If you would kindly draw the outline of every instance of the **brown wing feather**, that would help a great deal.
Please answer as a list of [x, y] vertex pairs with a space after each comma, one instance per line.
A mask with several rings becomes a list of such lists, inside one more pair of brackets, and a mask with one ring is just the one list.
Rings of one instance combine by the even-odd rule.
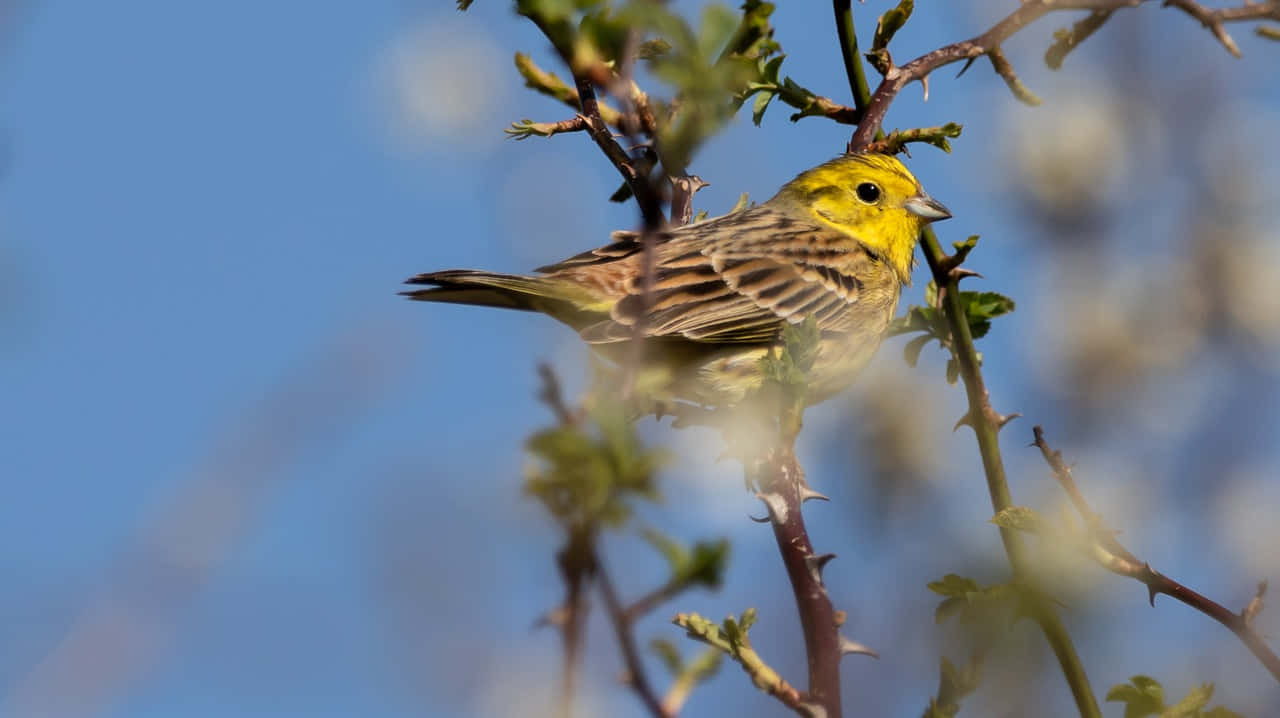
[[823, 329], [838, 331], [847, 324], [848, 309], [857, 302], [862, 286], [853, 272], [864, 262], [875, 261], [858, 242], [825, 228], [784, 215], [769, 207], [759, 207], [665, 233], [656, 248], [653, 288], [647, 303], [639, 265], [642, 246], [636, 235], [629, 235], [606, 248], [578, 256], [546, 269], [580, 275], [598, 272], [613, 262], [629, 262], [626, 282], [621, 285], [624, 292], [611, 310], [611, 318], [585, 328], [581, 333], [586, 342], [603, 343], [630, 340], [643, 314], [642, 330], [645, 337], [679, 339], [711, 343], [766, 343], [775, 340], [783, 322], [798, 322], [813, 314]]

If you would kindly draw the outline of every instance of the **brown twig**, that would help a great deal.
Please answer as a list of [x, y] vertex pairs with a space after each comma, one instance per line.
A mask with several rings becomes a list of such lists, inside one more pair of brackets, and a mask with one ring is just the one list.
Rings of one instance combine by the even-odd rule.
[[615, 632], [627, 669], [627, 682], [646, 706], [650, 714], [658, 718], [669, 718], [674, 714], [669, 711], [653, 689], [647, 677], [632, 631], [632, 623], [618, 597], [615, 589], [605, 570], [597, 560], [596, 569], [596, 577], [606, 609]]
[[637, 171], [631, 159], [613, 137], [606, 123], [601, 118], [593, 84], [585, 75], [575, 75], [575, 81], [589, 135], [622, 176], [636, 199], [641, 211], [646, 226], [660, 227], [663, 223], [661, 201], [651, 185], [648, 178]]
[[948, 153], [952, 150], [947, 138], [955, 138], [960, 136], [963, 127], [953, 122], [942, 126], [922, 128], [914, 128], [906, 130], [894, 130], [887, 135], [870, 143], [865, 147], [863, 151], [888, 154], [909, 153], [906, 146], [910, 143], [924, 143], [933, 145]]
[[1252, 627], [1253, 619], [1261, 609], [1262, 598], [1266, 590], [1266, 582], [1261, 582], [1254, 597], [1241, 612], [1236, 613], [1174, 580], [1152, 569], [1148, 563], [1139, 559], [1126, 549], [1115, 537], [1115, 532], [1105, 526], [1100, 516], [1092, 511], [1075, 483], [1071, 468], [1065, 463], [1060, 452], [1051, 448], [1045, 439], [1042, 427], [1034, 426], [1034, 445], [1039, 449], [1058, 483], [1065, 491], [1085, 523], [1091, 541], [1103, 551], [1103, 565], [1112, 572], [1135, 579], [1147, 586], [1151, 605], [1158, 594], [1168, 595], [1213, 619], [1235, 634], [1272, 675], [1280, 682], [1280, 659]]
[[580, 115], [569, 119], [553, 122], [541, 123], [526, 119], [512, 124], [509, 128], [504, 129], [504, 133], [519, 141], [533, 136], [548, 137], [558, 134], [585, 131], [587, 127], [586, 119]]
[[710, 184], [695, 175], [684, 174], [672, 177], [672, 193], [670, 213], [672, 226], [682, 226], [688, 224], [693, 218], [692, 201], [695, 193]]
[[1280, 0], [1269, 0], [1265, 2], [1249, 2], [1241, 6], [1217, 9], [1210, 9], [1193, 0], [1164, 0], [1164, 6], [1178, 8], [1198, 21], [1215, 36], [1222, 45], [1235, 57], [1242, 57], [1239, 48], [1225, 28], [1225, 23], [1267, 19], [1280, 20]]
[[842, 654], [840, 637], [834, 609], [822, 579], [822, 568], [831, 556], [815, 554], [807, 532], [801, 509], [805, 487], [802, 471], [791, 449], [785, 443], [761, 468], [759, 497], [767, 506], [776, 541], [784, 563], [800, 616], [808, 668], [808, 690], [803, 702], [821, 706], [827, 718], [839, 718], [842, 713], [840, 690], [839, 667]]
[[559, 718], [568, 718], [572, 716], [587, 610], [585, 598], [586, 588], [594, 568], [590, 545], [591, 538], [583, 532], [577, 532], [568, 538], [565, 546], [557, 555], [557, 562], [566, 590], [566, 598], [560, 609], [555, 612], [556, 618], [552, 623], [558, 623], [561, 632], [563, 651]]
[[543, 385], [538, 394], [538, 398], [551, 409], [560, 423], [565, 426], [576, 426], [581, 422], [583, 411], [581, 407], [570, 407], [564, 398], [560, 383], [554, 371], [548, 363], [539, 363], [537, 369]]
[[[944, 46], [923, 55], [901, 66], [894, 65], [887, 51], [878, 52], [876, 60], [883, 76], [849, 145], [855, 151], [863, 148], [873, 140], [883, 121], [889, 106], [905, 86], [914, 81], [925, 81], [934, 70], [956, 62], [991, 55], [994, 63], [1002, 43], [1015, 33], [1051, 11], [1070, 10], [1112, 11], [1139, 6], [1149, 0], [1023, 0], [1020, 6], [985, 32], [973, 38]], [[1238, 7], [1210, 10], [1191, 0], [1165, 0], [1165, 5], [1177, 8], [1199, 20], [1235, 55], [1239, 55], [1238, 49], [1225, 31], [1223, 23], [1267, 19], [1280, 19], [1280, 0], [1270, 0], [1262, 3], [1250, 2]], [[1011, 82], [1012, 70], [1010, 66], [1002, 75], [1017, 95], [1021, 82]]]
[[1047, 49], [1044, 57], [1046, 65], [1051, 69], [1059, 69], [1068, 54], [1093, 34], [1114, 14], [1114, 10], [1097, 10], [1073, 24], [1070, 28], [1056, 31], [1054, 35], [1055, 39], [1054, 43]]

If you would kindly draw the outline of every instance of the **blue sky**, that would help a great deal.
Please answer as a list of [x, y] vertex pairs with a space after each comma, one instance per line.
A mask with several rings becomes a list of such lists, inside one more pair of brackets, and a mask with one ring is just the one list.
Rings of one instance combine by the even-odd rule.
[[[568, 330], [523, 314], [412, 304], [394, 296], [403, 277], [456, 265], [518, 272], [594, 245], [636, 220], [633, 206], [607, 203], [618, 178], [584, 135], [510, 142], [500, 132], [513, 119], [563, 120], [568, 111], [523, 89], [509, 59], [517, 48], [554, 67], [543, 41], [502, 3], [480, 1], [465, 15], [442, 3], [23, 3], [13, 10], [0, 59], [0, 368], [5, 411], [0, 412], [0, 561], [10, 579], [0, 599], [0, 697], [15, 715], [492, 715], [545, 700], [555, 680], [556, 636], [528, 628], [558, 597], [555, 530], [519, 492], [523, 438], [550, 419], [536, 400], [536, 362], [552, 360], [575, 388], [586, 358]], [[1042, 22], [1012, 41], [1009, 53], [1046, 106], [1020, 107], [982, 62], [961, 79], [939, 72], [926, 104], [912, 86], [890, 112], [888, 127], [964, 122], [953, 156], [920, 147], [909, 166], [956, 217], [941, 227], [945, 241], [984, 235], [972, 265], [1022, 304], [983, 344], [996, 403], [1050, 425], [1080, 456], [1133, 482], [1096, 488], [1108, 517], [1153, 511], [1174, 518], [1126, 533], [1147, 557], [1235, 606], [1271, 561], [1191, 502], [1211, 496], [1207, 476], [1247, 475], [1231, 505], [1277, 507], [1276, 337], [1262, 331], [1248, 350], [1215, 335], [1155, 370], [1156, 379], [1118, 414], [1084, 414], [1099, 423], [1072, 429], [1070, 376], [1031, 345], [1065, 335], [1045, 328], [1064, 273], [1034, 236], [1046, 226], [1022, 195], [1020, 131], [1052, 144], [1106, 109], [1076, 100], [1106, 88], [1131, 131], [1082, 135], [1071, 157], [1107, 141], [1134, 161], [1082, 185], [1105, 192], [1105, 241], [1080, 241], [1112, 280], [1085, 275], [1083, 297], [1158, 274], [1175, 234], [1211, 192], [1185, 176], [1223, 177], [1216, 160], [1236, 156], [1256, 180], [1238, 192], [1251, 220], [1222, 230], [1252, 237], [1261, 257], [1274, 257], [1277, 149], [1244, 141], [1273, 131], [1280, 109], [1274, 45], [1235, 30], [1246, 58], [1235, 61], [1189, 19], [1151, 6], [1121, 16], [1055, 74], [1037, 60], [1060, 18]], [[815, 542], [842, 554], [832, 586], [884, 660], [846, 665], [846, 690], [883, 715], [916, 714], [937, 681], [928, 581], [970, 565], [999, 581], [1002, 569], [970, 435], [947, 431], [961, 409], [961, 392], [942, 383], [940, 353], [931, 349], [904, 389], [902, 403], [926, 402], [936, 472], [900, 517], [867, 516], [843, 435], [852, 409], [841, 400], [812, 411], [804, 441], [811, 477], [838, 501], [813, 509]], [[735, 561], [722, 592], [691, 594], [674, 607], [719, 616], [754, 604], [776, 620], [758, 631], [776, 663], [799, 676], [792, 610], [768, 533], [744, 518], [756, 509], [729, 463], [712, 464], [714, 439], [646, 423], [645, 436], [679, 448], [662, 507], [644, 516], [685, 539], [730, 535]], [[1154, 673], [1180, 694], [1195, 680], [1220, 680], [1222, 700], [1274, 711], [1274, 686], [1224, 630], [1163, 599], [1150, 611], [1138, 586], [1095, 574], [1098, 608], [1079, 608], [1082, 648], [1099, 692], [1137, 672]], [[841, 151], [849, 131], [812, 118], [793, 125], [776, 106], [759, 129], [742, 117], [698, 155], [692, 169], [711, 182], [694, 203], [718, 215], [744, 191], [761, 201], [797, 172]], [[826, 6], [794, 4], [775, 13], [787, 75], [843, 102], [847, 90]], [[1012, 2], [953, 3], [913, 21], [894, 44], [901, 59], [983, 30]], [[604, 623], [592, 623], [588, 701], [613, 715], [641, 715], [633, 699], [608, 683], [619, 667]], [[729, 667], [690, 706], [691, 715], [776, 710]], [[624, 591], [639, 594], [661, 573], [660, 561], [631, 538], [609, 545]], [[1021, 435], [1006, 441], [1019, 499], [1048, 501], [1054, 494]], [[1035, 685], [1049, 706], [1069, 706], [1061, 680], [1050, 672]], [[864, 37], [886, 2], [854, 6]], [[658, 617], [641, 624], [641, 635], [680, 638]], [[889, 343], [876, 364], [897, 370], [901, 343]], [[920, 271], [905, 301], [919, 301], [926, 278]]]

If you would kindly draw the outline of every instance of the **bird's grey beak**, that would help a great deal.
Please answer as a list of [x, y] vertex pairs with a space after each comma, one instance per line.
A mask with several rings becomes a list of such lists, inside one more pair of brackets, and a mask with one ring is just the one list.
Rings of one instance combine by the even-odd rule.
[[906, 210], [929, 222], [947, 219], [953, 216], [949, 210], [942, 204], [922, 191], [920, 193], [906, 200], [903, 205]]

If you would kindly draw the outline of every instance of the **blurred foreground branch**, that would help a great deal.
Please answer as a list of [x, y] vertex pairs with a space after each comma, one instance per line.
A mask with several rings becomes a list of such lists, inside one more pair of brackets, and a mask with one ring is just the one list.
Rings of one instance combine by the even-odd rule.
[[1116, 574], [1132, 578], [1147, 586], [1152, 606], [1157, 594], [1168, 595], [1213, 619], [1235, 634], [1273, 676], [1280, 682], [1280, 659], [1266, 644], [1253, 627], [1253, 620], [1262, 609], [1263, 598], [1267, 585], [1266, 581], [1260, 582], [1254, 597], [1239, 613], [1233, 612], [1216, 602], [1190, 589], [1178, 582], [1152, 569], [1148, 563], [1139, 559], [1117, 541], [1116, 532], [1105, 525], [1100, 515], [1092, 511], [1075, 482], [1071, 468], [1063, 459], [1061, 452], [1051, 448], [1045, 439], [1042, 427], [1034, 426], [1034, 444], [1040, 451], [1058, 483], [1066, 493], [1083, 521], [1093, 557], [1106, 569]]

